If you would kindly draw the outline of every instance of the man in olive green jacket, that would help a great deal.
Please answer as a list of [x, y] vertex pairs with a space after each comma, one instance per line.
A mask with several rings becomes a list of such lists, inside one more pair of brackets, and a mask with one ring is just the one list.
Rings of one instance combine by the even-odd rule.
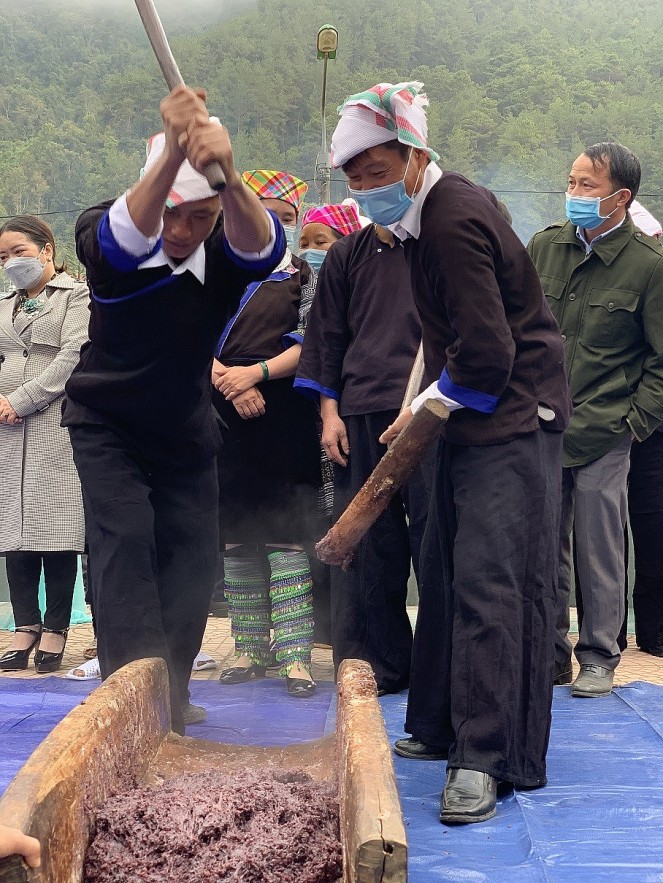
[[641, 166], [631, 150], [613, 142], [603, 142], [587, 149], [572, 165], [566, 197], [568, 222], [554, 224], [534, 236], [527, 247], [540, 275], [546, 298], [560, 326], [565, 343], [566, 368], [574, 410], [564, 441], [563, 500], [554, 683], [572, 682], [568, 603], [570, 586], [571, 534], [575, 533], [576, 563], [582, 594], [584, 614], [575, 654], [582, 668], [572, 687], [573, 696], [592, 697], [609, 694], [620, 655], [617, 639], [624, 616], [624, 530], [627, 508], [627, 480], [631, 442], [642, 442], [663, 423], [663, 246], [637, 229], [628, 215], [628, 208], [638, 192]]

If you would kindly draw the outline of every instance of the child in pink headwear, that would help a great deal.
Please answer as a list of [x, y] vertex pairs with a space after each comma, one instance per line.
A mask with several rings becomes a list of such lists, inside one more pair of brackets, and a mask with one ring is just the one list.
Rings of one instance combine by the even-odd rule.
[[362, 225], [354, 205], [336, 204], [329, 204], [310, 208], [306, 211], [302, 219], [302, 227], [299, 243], [300, 249], [299, 256], [304, 260], [317, 272], [320, 268], [328, 250], [334, 242], [352, 232], [361, 229]]

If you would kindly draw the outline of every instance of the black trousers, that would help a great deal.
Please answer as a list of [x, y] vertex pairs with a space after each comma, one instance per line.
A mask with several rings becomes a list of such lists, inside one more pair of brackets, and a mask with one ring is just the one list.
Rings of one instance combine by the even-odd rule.
[[10, 598], [16, 626], [25, 626], [39, 623], [42, 619], [38, 599], [40, 578], [43, 566], [46, 601], [43, 624], [46, 628], [59, 631], [69, 628], [77, 568], [78, 553], [74, 551], [48, 552], [16, 551], [5, 553], [7, 577], [10, 591]]
[[[635, 622], [636, 642], [639, 647], [663, 653], [663, 545], [661, 541], [663, 534], [663, 432], [657, 431], [642, 443], [634, 442], [631, 447], [628, 493], [629, 524], [633, 541], [635, 564], [635, 579], [633, 589], [633, 609]], [[628, 565], [629, 561], [628, 524], [625, 533], [625, 616], [617, 642], [621, 651], [627, 648], [627, 638], [629, 595]], [[576, 576], [576, 599], [579, 626], [583, 618], [582, 588]]]
[[561, 508], [562, 434], [538, 431], [504, 444], [482, 447], [460, 447], [440, 441], [436, 474], [422, 554], [419, 608], [405, 731], [430, 745], [449, 748], [448, 767], [479, 770], [523, 788], [546, 784], [546, 758], [551, 716], [559, 525]]
[[188, 700], [188, 685], [193, 661], [201, 645], [217, 570], [219, 549], [217, 472], [215, 461], [188, 466], [183, 464], [165, 466], [152, 462], [126, 438], [102, 425], [69, 427], [75, 461], [82, 484], [99, 660], [103, 679], [132, 660], [159, 656], [166, 661], [169, 673], [173, 730], [183, 733], [182, 704]]
[[633, 591], [633, 603], [637, 646], [663, 652], [663, 432], [657, 431], [642, 443], [634, 442], [631, 449], [628, 496], [630, 525], [633, 539], [635, 563], [635, 579]]
[[[418, 565], [419, 547], [428, 510], [428, 489], [425, 481], [419, 474], [395, 498], [358, 546], [351, 571], [331, 568], [331, 602], [333, 655], [336, 669], [345, 658], [359, 658], [371, 663], [379, 688], [394, 692], [408, 686], [412, 643], [412, 631], [406, 608], [407, 590], [411, 558]], [[348, 466], [334, 466], [334, 519], [338, 518], [370, 474], [387, 449], [378, 442], [378, 437], [399, 413], [394, 410], [359, 416], [344, 417], [351, 450]], [[409, 514], [410, 530], [406, 520]]]

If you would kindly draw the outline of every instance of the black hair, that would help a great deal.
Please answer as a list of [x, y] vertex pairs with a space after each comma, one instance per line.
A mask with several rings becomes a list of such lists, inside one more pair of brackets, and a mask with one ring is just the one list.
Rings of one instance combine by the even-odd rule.
[[628, 189], [632, 194], [625, 208], [629, 208], [639, 191], [641, 176], [641, 168], [639, 160], [633, 152], [619, 143], [606, 141], [598, 143], [585, 149], [584, 153], [591, 161], [594, 168], [606, 168], [610, 179], [615, 187]]
[[[407, 160], [411, 147], [395, 139], [374, 146], [384, 147], [390, 150], [397, 151], [402, 160]], [[348, 161], [341, 166], [343, 172], [346, 172], [353, 162], [358, 154], [349, 159]]]
[[403, 160], [407, 160], [409, 153], [412, 147], [403, 143], [398, 140], [389, 140], [391, 141], [384, 142], [382, 146], [386, 147], [388, 149], [397, 151]]

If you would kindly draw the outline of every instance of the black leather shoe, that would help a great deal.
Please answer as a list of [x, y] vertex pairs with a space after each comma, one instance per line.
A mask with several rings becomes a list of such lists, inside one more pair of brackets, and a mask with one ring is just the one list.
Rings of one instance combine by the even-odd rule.
[[659, 658], [663, 657], [663, 646], [639, 646], [640, 651]]
[[206, 711], [204, 707], [195, 705], [189, 702], [187, 702], [182, 708], [183, 720], [185, 725], [189, 726], [205, 722], [207, 715]]
[[256, 679], [264, 677], [265, 673], [265, 667], [260, 666], [253, 664], [253, 665], [242, 667], [237, 666], [228, 668], [221, 671], [219, 679], [220, 683], [228, 685], [244, 683], [249, 681], [255, 677]]
[[209, 615], [213, 617], [222, 618], [229, 618], [229, 606], [228, 602], [222, 599], [218, 600], [213, 597], [210, 603]]
[[40, 640], [41, 630], [37, 631], [26, 627], [17, 627], [14, 632], [30, 634], [34, 637], [29, 647], [22, 650], [10, 650], [4, 653], [0, 658], [0, 670], [5, 671], [20, 671], [26, 669], [33, 649]]
[[298, 698], [307, 698], [313, 695], [317, 686], [314, 681], [301, 678], [291, 678], [286, 675], [286, 681], [287, 691], [289, 695]]
[[408, 688], [408, 683], [387, 687], [382, 687], [378, 686], [377, 692], [378, 698], [385, 695], [396, 694]]
[[497, 781], [494, 777], [479, 771], [461, 769], [452, 769], [447, 771], [447, 778], [441, 801], [440, 821], [445, 824], [463, 824], [481, 822], [492, 818], [496, 812]]
[[567, 685], [573, 682], [572, 662], [570, 658], [562, 662], [554, 661], [553, 684], [556, 685]]
[[46, 651], [40, 649], [35, 652], [34, 660], [35, 668], [37, 673], [51, 673], [57, 671], [61, 665], [67, 640], [68, 633], [68, 629], [58, 630], [43, 628], [41, 632], [57, 634], [64, 638], [62, 649], [58, 653]]
[[429, 745], [413, 737], [397, 739], [394, 744], [394, 752], [398, 755], [405, 758], [417, 760], [429, 760], [433, 761], [442, 760], [446, 760], [448, 755], [448, 749], [444, 749]]

